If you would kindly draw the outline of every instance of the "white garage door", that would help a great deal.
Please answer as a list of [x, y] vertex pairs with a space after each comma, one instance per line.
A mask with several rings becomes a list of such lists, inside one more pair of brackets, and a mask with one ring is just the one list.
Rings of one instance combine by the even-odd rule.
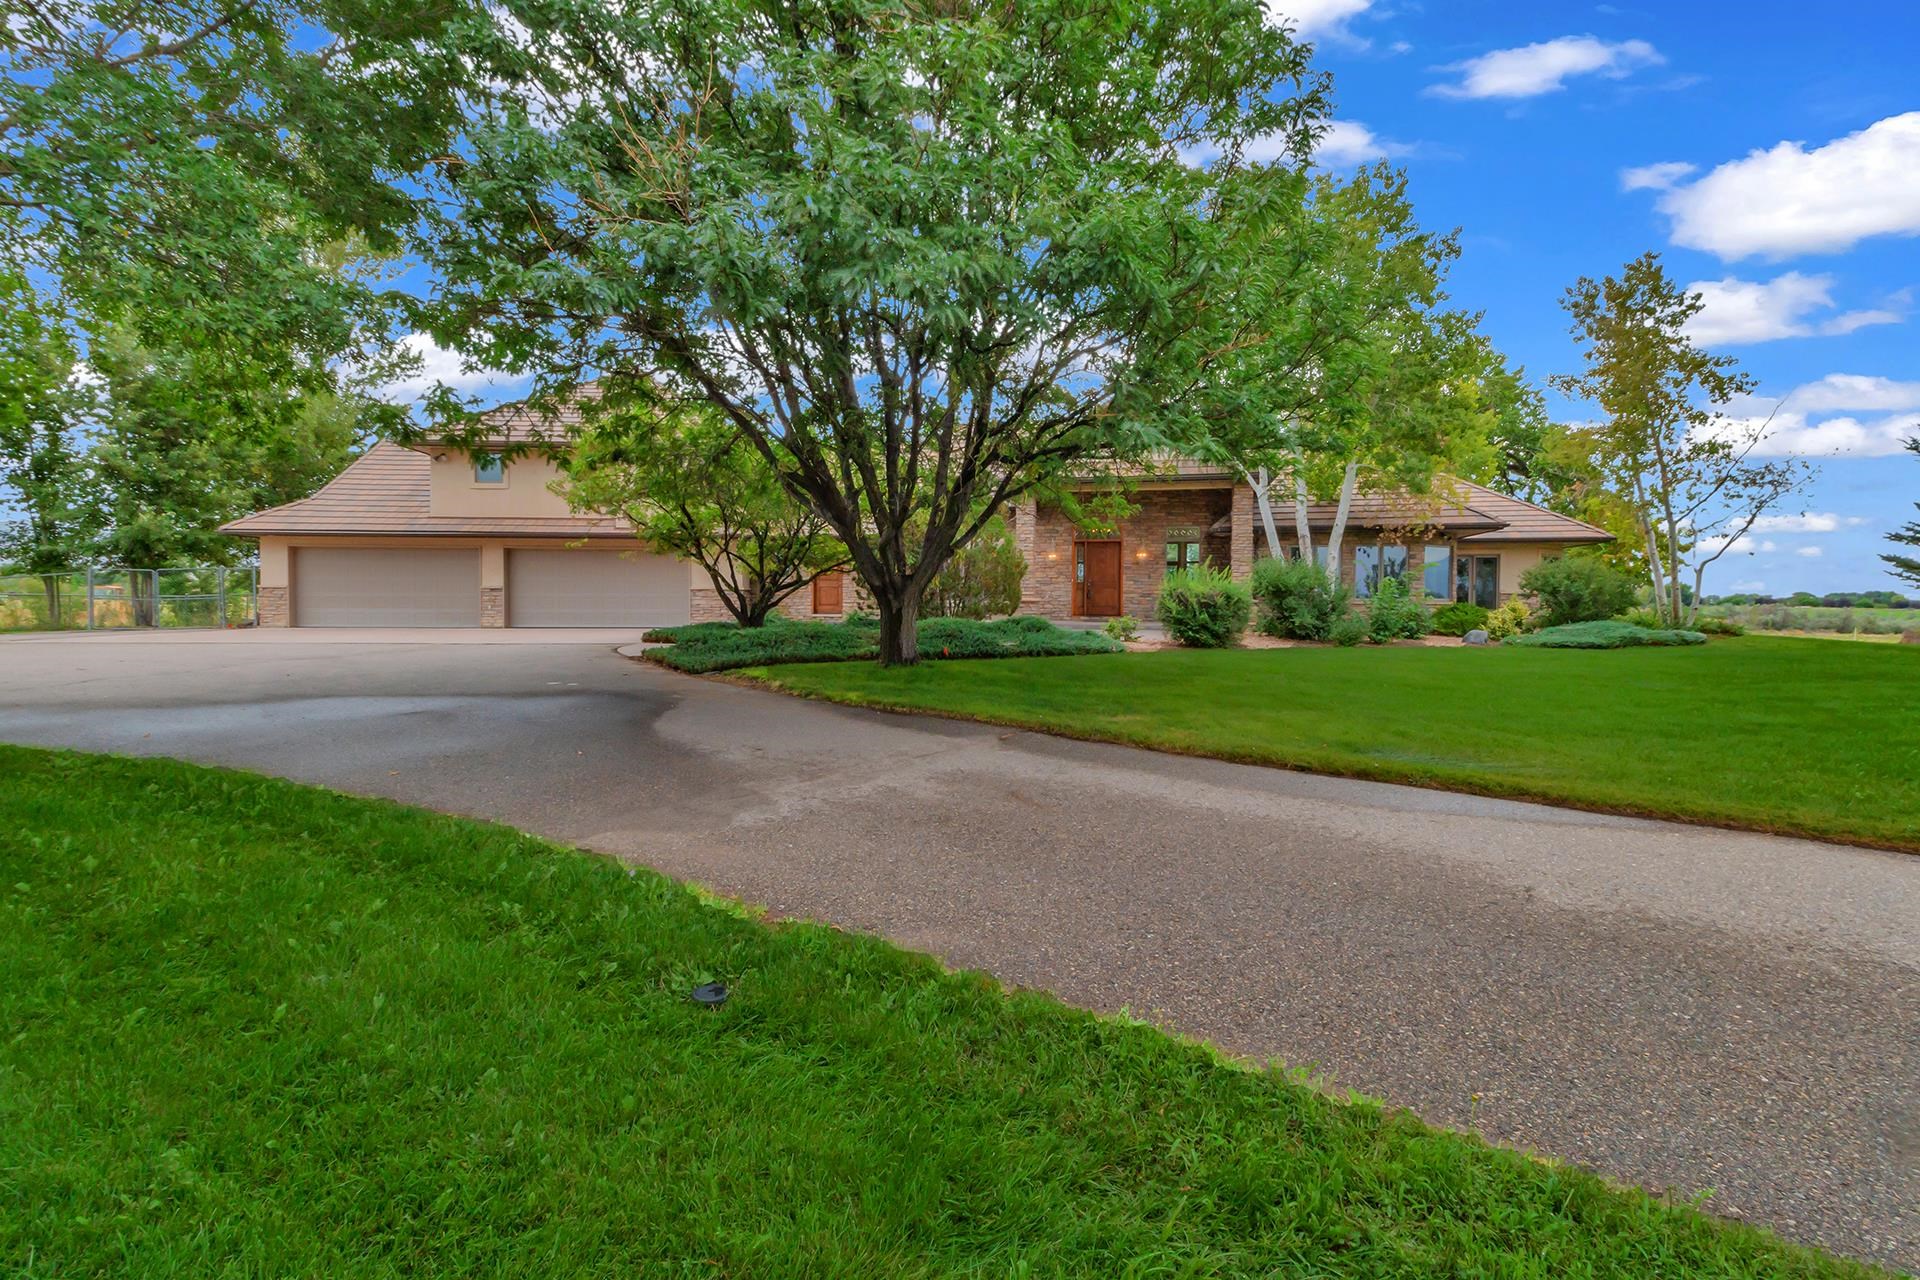
[[480, 624], [479, 557], [477, 550], [390, 548], [295, 548], [291, 565], [294, 626], [351, 626], [470, 627]]
[[622, 553], [584, 548], [552, 550], [511, 549], [507, 550], [508, 624], [517, 627], [569, 627], [584, 626], [637, 627], [679, 625], [690, 621], [690, 576], [687, 564], [667, 556]]

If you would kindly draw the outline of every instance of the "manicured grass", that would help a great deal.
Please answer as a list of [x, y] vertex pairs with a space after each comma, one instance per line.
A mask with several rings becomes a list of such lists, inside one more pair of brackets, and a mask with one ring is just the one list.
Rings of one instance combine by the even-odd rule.
[[[0, 1205], [0, 1273], [27, 1277], [248, 1275], [473, 1277], [668, 1276], [1866, 1276], [1867, 1270], [1363, 1103], [1336, 1102], [1278, 1072], [1244, 1070], [1142, 1025], [1097, 1018], [826, 926], [767, 926], [664, 880], [501, 828], [192, 765], [0, 749]], [[734, 987], [724, 1007], [698, 1008], [686, 993], [712, 977]]]
[[937, 711], [1075, 735], [1254, 762], [1848, 840], [1920, 850], [1920, 647], [1827, 644], [1819, 641], [1745, 637], [1700, 646], [1591, 652], [1494, 647], [1145, 652], [1083, 661], [935, 665], [889, 670], [862, 664], [750, 673], [786, 689], [866, 705]]

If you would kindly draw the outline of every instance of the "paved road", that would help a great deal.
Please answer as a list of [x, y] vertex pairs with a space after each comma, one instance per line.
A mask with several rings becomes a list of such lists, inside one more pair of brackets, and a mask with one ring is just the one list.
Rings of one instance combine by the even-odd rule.
[[1100, 1010], [1130, 1009], [1243, 1054], [1317, 1064], [1336, 1081], [1501, 1141], [1535, 1148], [1656, 1188], [1712, 1192], [1711, 1207], [1844, 1252], [1913, 1267], [1920, 1256], [1920, 859], [1187, 759], [984, 727], [858, 712], [675, 675], [618, 658], [604, 644], [354, 643], [262, 638], [97, 637], [0, 641], [0, 738], [215, 761], [495, 819], [647, 863], [785, 913], [835, 920]]

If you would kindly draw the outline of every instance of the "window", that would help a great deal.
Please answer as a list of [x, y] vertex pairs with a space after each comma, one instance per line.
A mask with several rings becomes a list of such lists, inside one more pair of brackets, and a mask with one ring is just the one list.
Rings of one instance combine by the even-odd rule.
[[1188, 541], [1169, 541], [1166, 545], [1166, 571], [1170, 573], [1180, 570], [1197, 568], [1201, 562], [1201, 543], [1195, 539]]
[[[1315, 563], [1324, 569], [1328, 560], [1328, 547], [1323, 544], [1314, 547], [1314, 555]], [[1297, 562], [1302, 559], [1301, 547], [1296, 543], [1287, 545], [1287, 559]]]
[[1355, 547], [1355, 595], [1359, 598], [1369, 598], [1384, 580], [1391, 578], [1405, 581], [1408, 565], [1407, 547], [1394, 545], [1360, 545]]
[[474, 455], [473, 462], [473, 475], [474, 483], [480, 485], [497, 485], [504, 484], [505, 474], [505, 465], [502, 456], [497, 453], [483, 453]]
[[1452, 589], [1451, 547], [1444, 545], [1428, 544], [1423, 549], [1423, 573], [1422, 588], [1427, 597], [1436, 600], [1451, 599]]
[[1499, 606], [1499, 558], [1495, 556], [1459, 556], [1456, 561], [1454, 600], [1477, 604], [1490, 609]]

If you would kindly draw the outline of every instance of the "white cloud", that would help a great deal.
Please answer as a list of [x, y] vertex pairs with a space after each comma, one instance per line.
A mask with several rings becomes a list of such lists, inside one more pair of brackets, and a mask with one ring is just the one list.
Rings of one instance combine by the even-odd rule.
[[1818, 558], [1824, 554], [1823, 548], [1817, 545], [1808, 545], [1796, 549], [1795, 554], [1805, 558]]
[[1532, 97], [1563, 89], [1568, 78], [1592, 73], [1620, 79], [1638, 67], [1663, 64], [1666, 59], [1650, 44], [1641, 40], [1608, 42], [1591, 35], [1569, 36], [1517, 48], [1497, 50], [1440, 69], [1462, 73], [1459, 83], [1432, 86], [1428, 92], [1445, 97], [1471, 99]]
[[1825, 533], [1837, 531], [1842, 526], [1842, 517], [1832, 513], [1803, 512], [1796, 514], [1762, 516], [1755, 521], [1753, 531], [1757, 533]]
[[1902, 318], [1898, 312], [1884, 309], [1852, 311], [1813, 323], [1812, 313], [1832, 309], [1833, 276], [1788, 272], [1768, 282], [1745, 281], [1730, 277], [1715, 281], [1695, 281], [1686, 288], [1702, 296], [1703, 308], [1688, 326], [1689, 337], [1706, 346], [1762, 342], [1791, 337], [1844, 335], [1874, 324], [1895, 323]]
[[1374, 0], [1264, 0], [1269, 21], [1290, 26], [1302, 39], [1330, 36], [1364, 44], [1364, 40], [1349, 34], [1348, 23], [1368, 10]]
[[1835, 373], [1795, 389], [1787, 398], [1796, 409], [1806, 413], [1830, 412], [1844, 409], [1887, 412], [1920, 410], [1920, 381], [1901, 382], [1883, 377]]
[[1356, 121], [1335, 120], [1329, 123], [1314, 152], [1315, 161], [1332, 166], [1346, 166], [1403, 154], [1409, 149], [1404, 145], [1382, 138], [1365, 125]]
[[458, 392], [467, 393], [503, 386], [517, 380], [517, 376], [485, 368], [469, 369], [459, 353], [440, 346], [427, 334], [415, 332], [400, 340], [398, 347], [419, 358], [418, 372], [387, 384], [379, 389], [386, 398], [397, 401], [416, 399], [430, 391], [437, 383], [443, 383]]
[[1681, 180], [1697, 170], [1697, 166], [1688, 162], [1660, 162], [1622, 170], [1620, 175], [1622, 191], [1632, 191], [1645, 189], [1660, 190], [1669, 190]]
[[1920, 414], [1898, 415], [1868, 421], [1842, 416], [1809, 423], [1806, 415], [1795, 412], [1782, 412], [1776, 416], [1765, 438], [1754, 452], [1759, 456], [1824, 457], [1829, 456], [1883, 457], [1902, 453], [1906, 439], [1920, 434]]
[[1726, 260], [1841, 251], [1875, 235], [1920, 235], [1920, 110], [1883, 119], [1865, 129], [1809, 151], [1799, 142], [1783, 142], [1721, 165], [1694, 182], [1667, 190], [1657, 204], [1672, 220], [1671, 240], [1677, 245], [1708, 251]]

